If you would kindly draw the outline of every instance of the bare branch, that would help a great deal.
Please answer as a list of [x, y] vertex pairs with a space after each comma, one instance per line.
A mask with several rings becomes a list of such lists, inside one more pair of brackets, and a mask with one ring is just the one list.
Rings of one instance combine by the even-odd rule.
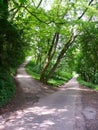
[[15, 10], [17, 8], [15, 7], [9, 10], [9, 12], [11, 12]]
[[90, 21], [88, 22], [92, 21], [93, 16], [91, 16], [88, 21]]
[[39, 8], [40, 4], [41, 6], [42, 0], [40, 0], [40, 1], [37, 7], [35, 8]]
[[13, 20], [18, 12], [22, 6], [22, 4], [21, 4], [14, 13], [11, 19], [12, 20]]
[[[81, 16], [78, 17], [78, 21], [79, 20], [83, 17], [86, 12], [87, 12], [88, 8], [86, 8], [81, 15]], [[89, 7], [94, 0], [91, 0], [88, 4]]]
[[[11, 12], [17, 9], [15, 6], [14, 8], [10, 9], [9, 12]], [[22, 7], [22, 4], [18, 5], [17, 3], [18, 7], [18, 8]]]

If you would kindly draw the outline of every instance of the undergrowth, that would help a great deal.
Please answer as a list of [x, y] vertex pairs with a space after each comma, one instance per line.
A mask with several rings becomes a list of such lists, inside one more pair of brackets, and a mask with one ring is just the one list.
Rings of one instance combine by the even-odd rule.
[[0, 73], [0, 107], [1, 107], [7, 104], [11, 99], [14, 95], [15, 93], [15, 85], [13, 79], [13, 78], [9, 72], [3, 71], [3, 68], [2, 70], [0, 69], [1, 70]]
[[80, 78], [82, 77], [78, 77], [77, 79], [80, 84], [87, 87], [98, 91], [98, 85], [88, 82], [85, 81]]
[[[48, 84], [56, 87], [61, 85], [68, 81], [68, 80], [72, 78], [72, 74], [64, 72], [60, 72], [59, 76], [57, 73], [53, 73], [55, 74], [49, 79]], [[38, 66], [32, 61], [30, 61], [28, 65], [26, 67], [27, 72], [35, 79], [39, 80], [40, 78], [40, 71]]]

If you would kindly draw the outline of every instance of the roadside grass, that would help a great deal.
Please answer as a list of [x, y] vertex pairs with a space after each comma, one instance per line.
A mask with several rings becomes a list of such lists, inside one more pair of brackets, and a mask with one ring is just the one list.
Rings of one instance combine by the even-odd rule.
[[78, 77], [77, 79], [80, 84], [87, 87], [95, 90], [98, 91], [98, 85], [90, 83], [91, 82], [87, 82], [81, 79], [81, 77]]
[[54, 86], [55, 87], [59, 87], [61, 85], [65, 84], [69, 79], [64, 78], [66, 79], [60, 78], [61, 79], [57, 78], [50, 78], [48, 82], [48, 84]]
[[40, 79], [40, 75], [36, 72], [35, 72], [31, 69], [33, 68], [28, 65], [26, 67], [26, 69], [27, 73], [31, 75], [34, 79], [39, 80]]
[[59, 74], [59, 75], [55, 73], [52, 78], [49, 79], [48, 83], [51, 85], [55, 86], [59, 86], [64, 84], [73, 77], [72, 74], [71, 74], [67, 72], [62, 72], [62, 70]]
[[[52, 87], [57, 87], [64, 84], [69, 80], [72, 78], [72, 74], [71, 74], [67, 72], [68, 73], [62, 72], [61, 71], [59, 75], [55, 73], [52, 78], [49, 79], [48, 84], [54, 86]], [[41, 71], [38, 71], [38, 66], [35, 66], [33, 61], [31, 61], [27, 64], [26, 69], [27, 73], [31, 75], [34, 79], [39, 80], [40, 78], [40, 73], [39, 72]]]

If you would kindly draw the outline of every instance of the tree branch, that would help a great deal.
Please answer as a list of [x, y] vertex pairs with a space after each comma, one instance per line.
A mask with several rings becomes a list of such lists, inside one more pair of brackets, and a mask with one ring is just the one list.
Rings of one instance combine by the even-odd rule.
[[42, 2], [42, 0], [40, 0], [40, 1], [37, 7], [35, 8], [38, 9]]
[[45, 64], [41, 73], [40, 81], [44, 81], [44, 78], [43, 78], [46, 72], [47, 68], [48, 68], [55, 53], [56, 48], [59, 40], [59, 33], [57, 31], [54, 36], [52, 41], [52, 45], [51, 45], [49, 50], [48, 53], [45, 63]]
[[48, 22], [44, 21], [39, 18], [26, 7], [25, 6], [21, 6], [26, 9], [26, 11], [36, 18], [37, 20], [45, 24], [49, 24], [55, 21], [50, 21]]
[[[87, 12], [88, 8], [86, 8], [83, 12], [78, 18], [79, 21], [82, 17], [83, 17], [86, 12]], [[91, 0], [88, 4], [89, 7], [94, 0]]]
[[46, 83], [52, 75], [56, 69], [56, 68], [60, 62], [64, 55], [65, 53], [66, 55], [66, 53], [69, 48], [73, 43], [75, 39], [77, 36], [78, 35], [74, 36], [74, 34], [72, 33], [68, 41], [65, 45], [63, 49], [61, 51], [57, 58], [56, 62], [55, 63], [48, 74], [45, 80], [46, 80]]
[[32, 2], [36, 8], [34, 1], [32, 0]]
[[22, 4], [21, 4], [14, 13], [11, 19], [12, 21], [15, 17], [15, 16], [22, 6]]

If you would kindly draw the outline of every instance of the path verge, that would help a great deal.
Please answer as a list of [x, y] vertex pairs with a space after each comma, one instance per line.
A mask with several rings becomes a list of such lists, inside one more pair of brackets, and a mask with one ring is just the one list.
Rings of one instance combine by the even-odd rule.
[[39, 81], [32, 78], [26, 71], [25, 66], [28, 64], [32, 57], [28, 57], [25, 62], [21, 65], [20, 66], [17, 70], [16, 74], [14, 78], [16, 86], [16, 93], [14, 97], [7, 105], [0, 109], [0, 114], [2, 114], [16, 111], [24, 109], [26, 107], [28, 107], [32, 105], [40, 99], [38, 98], [43, 98], [48, 95], [53, 93], [57, 90], [50, 89], [53, 87], [46, 85], [45, 85]]

